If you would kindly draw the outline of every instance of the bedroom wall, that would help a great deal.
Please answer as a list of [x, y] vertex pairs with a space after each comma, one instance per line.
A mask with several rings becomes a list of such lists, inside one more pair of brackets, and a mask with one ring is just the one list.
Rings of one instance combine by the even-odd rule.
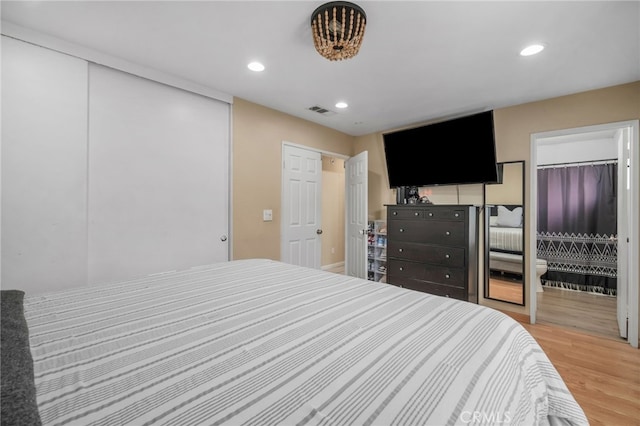
[[[395, 191], [389, 189], [384, 154], [382, 132], [356, 137], [352, 137], [305, 120], [295, 118], [237, 98], [234, 103], [233, 143], [234, 147], [233, 174], [233, 205], [234, 209], [233, 228], [233, 258], [265, 257], [279, 260], [281, 169], [280, 163], [282, 140], [346, 155], [354, 155], [365, 150], [369, 152], [369, 186], [368, 203], [370, 220], [387, 218], [384, 204], [395, 203]], [[528, 178], [530, 163], [530, 135], [534, 133], [620, 121], [640, 119], [640, 81], [495, 110], [496, 143], [497, 157], [499, 162], [525, 160], [525, 197], [528, 197]], [[482, 184], [433, 188], [430, 197], [435, 203], [453, 203], [482, 204]], [[528, 303], [522, 307], [481, 298], [480, 303], [501, 309], [528, 315]], [[263, 208], [273, 208], [274, 222], [261, 222], [261, 213]], [[531, 263], [527, 257], [526, 267]]]
[[[632, 83], [594, 90], [566, 96], [496, 110], [496, 136], [499, 162], [522, 159], [526, 160], [525, 199], [530, 197], [528, 180], [530, 164], [530, 135], [536, 133], [630, 120], [640, 119], [640, 81]], [[484, 304], [513, 310], [515, 309], [496, 302], [484, 300]], [[527, 269], [533, 258], [530, 253], [526, 260]], [[528, 305], [520, 312], [528, 314]], [[529, 221], [524, 232], [529, 233]]]
[[[232, 161], [232, 203], [233, 207], [232, 232], [232, 259], [259, 258], [280, 260], [282, 142], [288, 142], [346, 156], [352, 155], [353, 137], [317, 124], [282, 113], [236, 97], [233, 104]], [[265, 223], [262, 219], [262, 209], [273, 209], [273, 221]]]
[[510, 167], [507, 163], [504, 169], [503, 184], [487, 185], [486, 188], [486, 199], [488, 204], [509, 204], [514, 205], [522, 203], [523, 176], [521, 167], [515, 166]]
[[[525, 160], [525, 199], [529, 198], [530, 136], [535, 133], [622, 121], [640, 119], [640, 81], [627, 84], [600, 89], [495, 110], [495, 125], [497, 158], [499, 162]], [[382, 132], [356, 138], [354, 144], [354, 155], [364, 150], [369, 150], [370, 177], [373, 172], [375, 177], [369, 181], [370, 212], [382, 217], [383, 211], [381, 206], [385, 202], [395, 202], [395, 191], [389, 190], [386, 176]], [[482, 200], [482, 185], [477, 185], [460, 186], [461, 203], [475, 203], [476, 198]], [[523, 307], [482, 298], [479, 303], [501, 309], [529, 315], [528, 299]], [[451, 191], [455, 191], [455, 187], [434, 188], [431, 199], [438, 203], [442, 200], [456, 201]], [[529, 268], [531, 255], [526, 257], [525, 266]], [[524, 293], [529, 295], [528, 283]], [[529, 232], [528, 221], [525, 233]], [[440, 191], [450, 191], [441, 195]], [[377, 172], [381, 177], [375, 176]]]

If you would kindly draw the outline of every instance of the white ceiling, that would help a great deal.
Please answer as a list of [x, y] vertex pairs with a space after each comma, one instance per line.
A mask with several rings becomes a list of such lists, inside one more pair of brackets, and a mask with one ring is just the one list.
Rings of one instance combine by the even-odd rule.
[[[314, 51], [309, 22], [312, 11], [324, 1], [69, 1], [1, 1], [2, 20], [139, 64], [356, 136], [491, 109], [498, 108], [640, 80], [640, 2], [634, 1], [509, 1], [355, 1], [366, 10], [368, 21], [362, 49], [356, 57], [342, 62], [329, 62]], [[542, 42], [548, 47], [536, 57], [519, 57], [519, 51], [532, 42]], [[256, 75], [245, 67], [254, 59], [263, 62], [267, 70]], [[314, 104], [337, 112], [327, 117], [307, 110]], [[341, 99], [350, 105], [347, 110], [337, 110], [333, 105]]]

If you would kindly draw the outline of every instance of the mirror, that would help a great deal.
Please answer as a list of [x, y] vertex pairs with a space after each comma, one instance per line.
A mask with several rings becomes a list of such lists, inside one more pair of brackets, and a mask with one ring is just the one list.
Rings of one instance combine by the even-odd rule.
[[524, 305], [524, 282], [525, 278], [524, 267], [524, 225], [525, 221], [524, 190], [524, 161], [498, 163], [500, 181], [496, 184], [485, 184], [485, 195], [485, 298], [497, 300], [520, 305]]

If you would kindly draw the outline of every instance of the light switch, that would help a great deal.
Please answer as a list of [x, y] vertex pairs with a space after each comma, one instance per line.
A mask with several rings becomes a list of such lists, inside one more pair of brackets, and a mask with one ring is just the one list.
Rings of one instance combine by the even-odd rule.
[[271, 209], [266, 209], [264, 210], [263, 211], [263, 221], [272, 221], [273, 219], [273, 214]]

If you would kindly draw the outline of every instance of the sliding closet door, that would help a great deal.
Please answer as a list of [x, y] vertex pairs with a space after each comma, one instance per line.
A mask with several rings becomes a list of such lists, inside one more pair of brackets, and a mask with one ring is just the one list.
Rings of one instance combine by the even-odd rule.
[[87, 188], [86, 147], [87, 125], [87, 62], [73, 57], [3, 36], [1, 45], [2, 59], [2, 289], [22, 289], [31, 294], [84, 285], [87, 272], [87, 213], [86, 206]]
[[94, 284], [228, 260], [229, 152], [229, 104], [218, 101], [97, 65], [91, 65], [89, 71], [89, 234], [88, 238], [89, 268], [89, 283]]

